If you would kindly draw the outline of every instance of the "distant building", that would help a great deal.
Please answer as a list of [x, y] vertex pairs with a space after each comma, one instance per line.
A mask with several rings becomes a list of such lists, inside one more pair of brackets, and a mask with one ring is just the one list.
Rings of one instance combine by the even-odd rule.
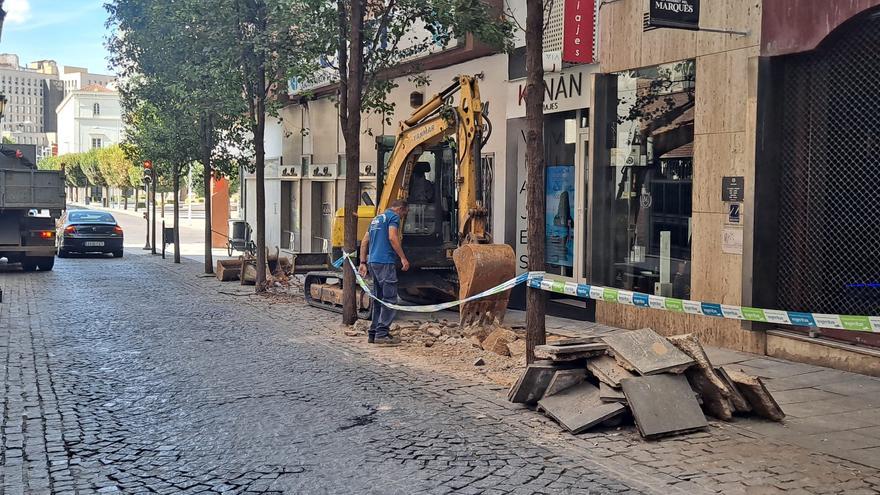
[[93, 84], [78, 90], [69, 91], [57, 108], [58, 144], [58, 154], [83, 152], [91, 149], [107, 147], [120, 142], [122, 138], [122, 118], [119, 92], [98, 84]]
[[109, 86], [116, 81], [115, 76], [96, 74], [91, 73], [85, 68], [69, 66], [65, 66], [63, 72], [60, 76], [64, 89], [64, 97], [72, 91], [79, 90], [91, 85]]

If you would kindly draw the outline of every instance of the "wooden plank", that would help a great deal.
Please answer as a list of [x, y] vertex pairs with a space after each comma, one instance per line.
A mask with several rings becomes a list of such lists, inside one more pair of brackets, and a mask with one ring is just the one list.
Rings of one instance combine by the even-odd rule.
[[607, 336], [603, 340], [609, 345], [609, 350], [621, 366], [630, 370], [635, 371], [642, 375], [648, 375], [662, 373], [681, 373], [694, 364], [694, 360], [679, 350], [663, 337], [650, 329], [644, 329]]
[[599, 396], [599, 389], [591, 384], [585, 382], [540, 400], [538, 405], [546, 414], [555, 420], [567, 430], [574, 434], [580, 433], [624, 412], [626, 408], [620, 403], [604, 403]]
[[549, 359], [555, 361], [569, 361], [597, 356], [604, 353], [608, 346], [603, 343], [589, 343], [587, 344], [581, 344], [561, 346], [553, 345], [540, 345], [535, 347], [535, 357], [541, 359]]
[[681, 375], [661, 374], [622, 379], [622, 388], [639, 430], [643, 437], [652, 438], [672, 434], [683, 433], [706, 428], [708, 424], [694, 393], [685, 377]]
[[241, 260], [233, 259], [227, 260], [218, 260], [216, 264], [215, 273], [218, 280], [223, 282], [230, 281], [234, 281], [239, 279], [241, 264]]
[[626, 398], [622, 390], [613, 387], [601, 381], [599, 385], [600, 395], [600, 399], [605, 402], [618, 402], [626, 405]]
[[582, 369], [571, 369], [569, 370], [559, 370], [555, 372], [545, 392], [543, 397], [547, 397], [553, 395], [573, 386], [577, 385], [584, 381], [586, 377], [585, 371]]
[[625, 378], [630, 378], [635, 376], [634, 374], [617, 364], [614, 358], [607, 356], [601, 356], [589, 360], [586, 367], [597, 379], [613, 387], [619, 388], [621, 380]]

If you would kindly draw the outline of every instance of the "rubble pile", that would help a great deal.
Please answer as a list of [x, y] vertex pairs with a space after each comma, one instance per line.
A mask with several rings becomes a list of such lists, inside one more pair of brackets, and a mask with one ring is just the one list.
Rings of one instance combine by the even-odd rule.
[[[502, 356], [522, 360], [525, 355], [526, 348], [523, 334], [511, 328], [505, 327], [497, 323], [489, 325], [477, 325], [462, 327], [458, 323], [445, 320], [428, 322], [411, 321], [392, 324], [390, 332], [393, 336], [397, 337], [403, 342], [421, 344], [425, 347], [432, 347], [437, 344], [460, 345], [464, 344]], [[361, 320], [345, 330], [345, 335], [353, 337], [366, 335], [369, 326], [369, 322]]]
[[731, 421], [735, 415], [752, 414], [775, 421], [782, 421], [784, 414], [760, 379], [729, 368], [713, 366], [698, 339], [690, 334], [665, 338], [648, 328], [641, 330], [617, 333], [605, 336], [562, 340], [535, 348], [536, 362], [528, 366], [508, 392], [510, 402], [531, 405], [556, 421], [566, 430], [576, 434], [600, 425], [612, 426], [631, 417], [642, 436], [648, 439], [700, 430], [707, 427], [706, 414], [724, 421]]

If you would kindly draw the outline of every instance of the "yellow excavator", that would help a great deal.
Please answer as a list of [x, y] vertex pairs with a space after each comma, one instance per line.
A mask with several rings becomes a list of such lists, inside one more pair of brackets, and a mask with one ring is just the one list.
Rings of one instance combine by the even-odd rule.
[[[358, 239], [362, 238], [376, 214], [385, 210], [394, 199], [406, 199], [409, 204], [409, 212], [403, 223], [403, 247], [411, 264], [410, 270], [399, 273], [399, 291], [402, 297], [417, 304], [433, 303], [467, 298], [513, 278], [515, 274], [515, 253], [507, 244], [493, 244], [489, 230], [488, 206], [485, 202], [487, 182], [480, 164], [481, 150], [491, 133], [491, 124], [486, 115], [487, 108], [481, 100], [478, 81], [482, 76], [459, 75], [451, 85], [418, 108], [407, 120], [403, 121], [392, 146], [378, 139], [377, 185], [378, 205], [360, 206], [358, 210]], [[314, 306], [341, 312], [342, 300], [342, 271], [318, 271], [306, 273], [304, 286], [307, 302]], [[460, 320], [463, 325], [503, 321], [509, 298], [509, 290], [461, 305]], [[332, 227], [332, 258], [342, 255], [344, 210], [337, 210]], [[361, 318], [369, 318], [371, 302], [358, 288], [358, 313]]]

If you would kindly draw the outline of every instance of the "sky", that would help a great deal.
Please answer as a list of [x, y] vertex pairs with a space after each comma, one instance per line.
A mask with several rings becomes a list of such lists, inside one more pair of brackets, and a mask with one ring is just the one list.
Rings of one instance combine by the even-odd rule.
[[4, 0], [3, 7], [7, 12], [0, 41], [0, 53], [18, 53], [22, 65], [35, 60], [54, 60], [61, 66], [66, 65], [88, 68], [92, 73], [111, 74], [107, 60], [108, 53], [105, 44], [108, 31], [105, 25], [108, 15], [103, 6], [106, 0]]

